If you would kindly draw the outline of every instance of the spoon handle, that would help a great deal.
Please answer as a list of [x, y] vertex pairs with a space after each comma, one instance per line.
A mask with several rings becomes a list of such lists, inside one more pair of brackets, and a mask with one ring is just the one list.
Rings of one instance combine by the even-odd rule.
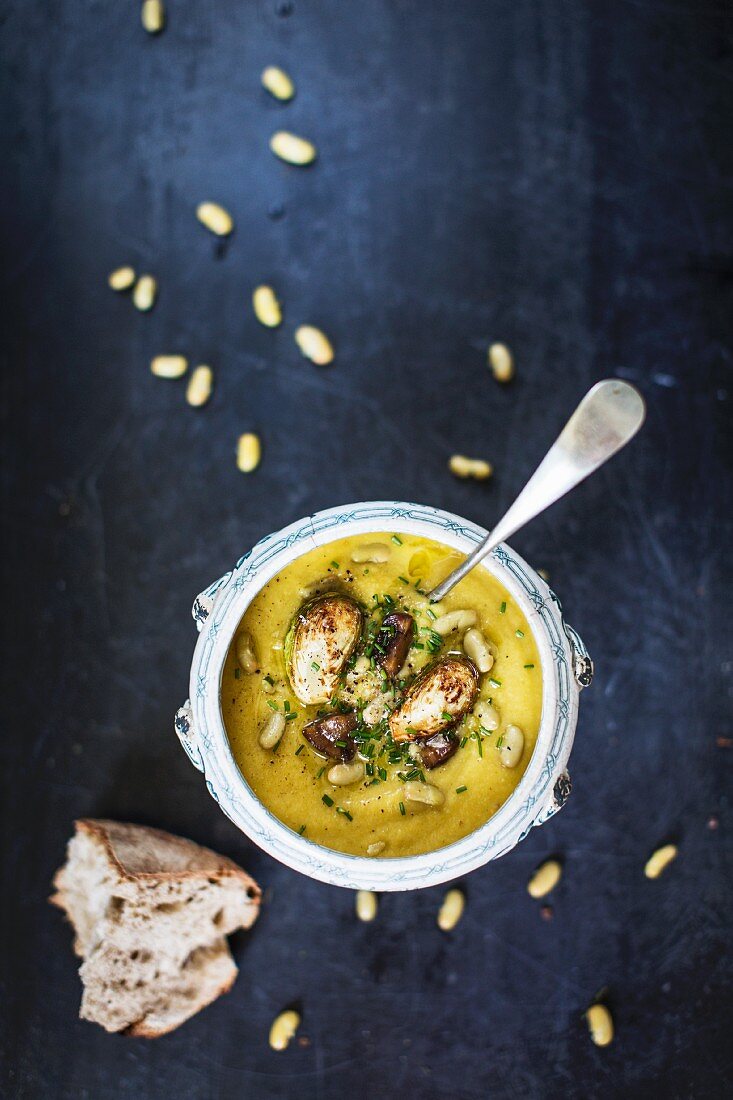
[[432, 602], [440, 600], [480, 561], [494, 548], [559, 499], [601, 466], [631, 440], [643, 424], [645, 417], [645, 402], [636, 387], [617, 379], [608, 379], [595, 384], [581, 401], [556, 441], [512, 505], [486, 538], [471, 555], [428, 595]]

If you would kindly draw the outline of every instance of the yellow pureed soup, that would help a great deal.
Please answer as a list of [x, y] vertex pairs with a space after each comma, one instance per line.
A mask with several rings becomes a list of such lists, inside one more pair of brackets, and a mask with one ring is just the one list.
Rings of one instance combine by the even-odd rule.
[[234, 756], [247, 783], [268, 809], [291, 829], [326, 847], [358, 855], [397, 857], [429, 852], [458, 840], [485, 823], [515, 790], [532, 755], [540, 725], [542, 698], [541, 668], [535, 641], [523, 614], [502, 585], [482, 567], [475, 568], [440, 604], [431, 605], [425, 595], [463, 559], [463, 554], [423, 537], [387, 532], [343, 538], [310, 551], [288, 565], [261, 590], [243, 616], [223, 669], [221, 691], [222, 714]]

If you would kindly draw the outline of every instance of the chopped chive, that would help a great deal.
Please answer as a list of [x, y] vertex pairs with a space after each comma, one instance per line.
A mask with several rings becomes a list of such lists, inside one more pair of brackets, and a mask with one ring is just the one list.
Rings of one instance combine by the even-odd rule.
[[392, 542], [399, 546], [403, 545], [402, 541], [397, 534], [393, 534], [391, 538]]
[[275, 701], [269, 700], [267, 700], [267, 704], [270, 709], [274, 711], [278, 711], [278, 705]]
[[335, 568], [338, 569], [340, 568], [339, 562], [332, 560], [330, 564]]
[[408, 579], [401, 575], [398, 575], [398, 579], [403, 583], [408, 586], [410, 583]]
[[458, 794], [466, 792], [468, 789], [466, 785], [463, 785], [456, 788], [456, 793]]
[[503, 735], [500, 735], [497, 741], [497, 746], [496, 744], [497, 749], [500, 748], [503, 743], [504, 737], [503, 739]]
[[420, 586], [422, 583], [422, 578], [420, 578], [414, 583], [414, 587], [419, 591], [420, 590]]
[[274, 681], [271, 675], [268, 672], [263, 678], [270, 686], [274, 686]]
[[517, 629], [515, 632], [516, 637], [521, 638], [525, 636], [523, 631], [521, 629]]
[[381, 767], [377, 769], [379, 778], [383, 781], [387, 781], [387, 770]]
[[283, 704], [284, 710], [286, 713], [290, 711], [290, 702], [286, 699]]
[[502, 602], [500, 606], [500, 613], [504, 614], [507, 606], [506, 601], [502, 601]]
[[453, 717], [446, 711], [443, 711], [441, 716], [444, 721], [451, 722], [453, 721]]
[[476, 738], [477, 744], [479, 757], [483, 758], [483, 753], [482, 740], [479, 734]]
[[341, 748], [345, 748], [348, 746], [347, 745], [346, 741], [342, 740], [336, 740], [334, 743], [335, 746]]
[[303, 835], [306, 830], [306, 826], [305, 824], [301, 825], [301, 826], [298, 831], [299, 835]]
[[526, 669], [532, 669], [535, 667], [533, 663], [528, 663], [530, 664], [525, 664], [524, 667]]
[[320, 671], [320, 666], [316, 661], [312, 661], [311, 664], [311, 668], [315, 671]]
[[363, 571], [363, 575], [367, 575], [369, 574], [369, 570], [370, 569], [366, 568]]
[[374, 764], [371, 762], [367, 762], [365, 767], [366, 775], [370, 777], [374, 776]]
[[460, 741], [459, 748], [463, 748], [467, 742], [468, 738], [467, 736], [463, 736]]
[[406, 811], [405, 810], [404, 804], [401, 800], [399, 804], [400, 815], [405, 816]]
[[426, 608], [426, 613], [431, 620], [435, 621], [437, 618], [436, 614], [430, 608]]
[[423, 643], [418, 642], [414, 642], [412, 646], [412, 648], [419, 650], [424, 650], [425, 647]]
[[494, 687], [500, 687], [502, 683], [502, 682], [497, 680], [493, 678], [489, 678], [489, 683]]
[[346, 817], [349, 821], [353, 821], [353, 817], [349, 811], [341, 807], [337, 807], [336, 812]]
[[334, 805], [334, 801], [329, 795], [325, 794], [321, 797], [323, 802], [326, 806], [330, 807]]
[[241, 674], [241, 670], [239, 667], [235, 667], [234, 671], [234, 675], [235, 679], [239, 679]]
[[320, 768], [316, 774], [316, 778], [319, 779], [323, 774], [326, 769], [325, 765]]
[[297, 712], [291, 711], [285, 714], [285, 718], [286, 722], [294, 720], [298, 718]]
[[295, 752], [296, 756], [300, 754], [304, 749], [305, 746], [302, 743]]

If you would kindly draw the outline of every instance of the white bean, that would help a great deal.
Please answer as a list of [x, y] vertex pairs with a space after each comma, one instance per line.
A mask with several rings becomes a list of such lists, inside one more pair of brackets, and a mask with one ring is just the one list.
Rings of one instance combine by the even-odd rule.
[[243, 632], [237, 636], [235, 649], [237, 660], [240, 666], [246, 673], [251, 674], [255, 672], [259, 666], [253, 640], [250, 634], [246, 632]]
[[492, 731], [498, 728], [500, 723], [500, 716], [498, 710], [486, 700], [481, 700], [474, 708], [473, 712], [482, 727], [488, 731]]
[[402, 787], [402, 793], [407, 800], [435, 807], [442, 805], [445, 800], [445, 796], [442, 790], [433, 784], [410, 780], [404, 783]]
[[327, 774], [328, 781], [332, 784], [338, 786], [344, 786], [352, 784], [359, 781], [364, 777], [365, 771], [364, 764], [359, 758], [350, 763], [344, 763], [333, 765], [329, 770]]
[[356, 895], [355, 904], [356, 914], [359, 920], [366, 922], [370, 922], [374, 920], [377, 914], [378, 902], [377, 896], [373, 891], [359, 890]]
[[455, 630], [465, 631], [471, 627], [475, 626], [478, 620], [477, 614], [474, 610], [462, 609], [445, 613], [437, 618], [432, 625], [432, 629], [442, 636], [446, 636]]
[[455, 889], [451, 889], [446, 894], [437, 917], [437, 923], [439, 928], [444, 931], [451, 931], [457, 924], [461, 918], [465, 905], [465, 897], [461, 890]]
[[614, 1034], [613, 1020], [607, 1007], [599, 1002], [589, 1007], [585, 1015], [592, 1041], [596, 1046], [605, 1047], [612, 1042]]
[[482, 674], [489, 672], [494, 664], [494, 658], [482, 633], [477, 628], [471, 628], [464, 633], [463, 642], [464, 651]]
[[144, 0], [141, 9], [141, 21], [144, 28], [149, 34], [156, 34], [162, 31], [165, 24], [165, 9], [162, 0]]
[[282, 738], [286, 725], [286, 720], [284, 714], [279, 711], [273, 711], [267, 720], [259, 736], [259, 744], [264, 749], [274, 749]]
[[351, 558], [352, 562], [357, 563], [384, 563], [390, 560], [391, 554], [391, 549], [388, 545], [381, 543], [362, 544], [352, 551]]
[[513, 725], [509, 725], [502, 736], [498, 739], [497, 746], [501, 764], [506, 768], [514, 768], [519, 764], [524, 750], [524, 734], [520, 727]]

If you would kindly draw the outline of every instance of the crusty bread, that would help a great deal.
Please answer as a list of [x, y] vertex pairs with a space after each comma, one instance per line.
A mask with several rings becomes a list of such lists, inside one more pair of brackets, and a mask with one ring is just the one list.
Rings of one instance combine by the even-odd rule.
[[67, 861], [55, 876], [52, 903], [64, 909], [75, 930], [75, 952], [84, 959], [80, 972], [84, 986], [81, 1017], [100, 1023], [106, 1030], [153, 1037], [171, 1030], [230, 988], [238, 974], [225, 937], [236, 929], [251, 927], [259, 912], [260, 890], [252, 878], [230, 860], [192, 842], [155, 829], [109, 821], [84, 819], [76, 822], [76, 833], [68, 844]]

